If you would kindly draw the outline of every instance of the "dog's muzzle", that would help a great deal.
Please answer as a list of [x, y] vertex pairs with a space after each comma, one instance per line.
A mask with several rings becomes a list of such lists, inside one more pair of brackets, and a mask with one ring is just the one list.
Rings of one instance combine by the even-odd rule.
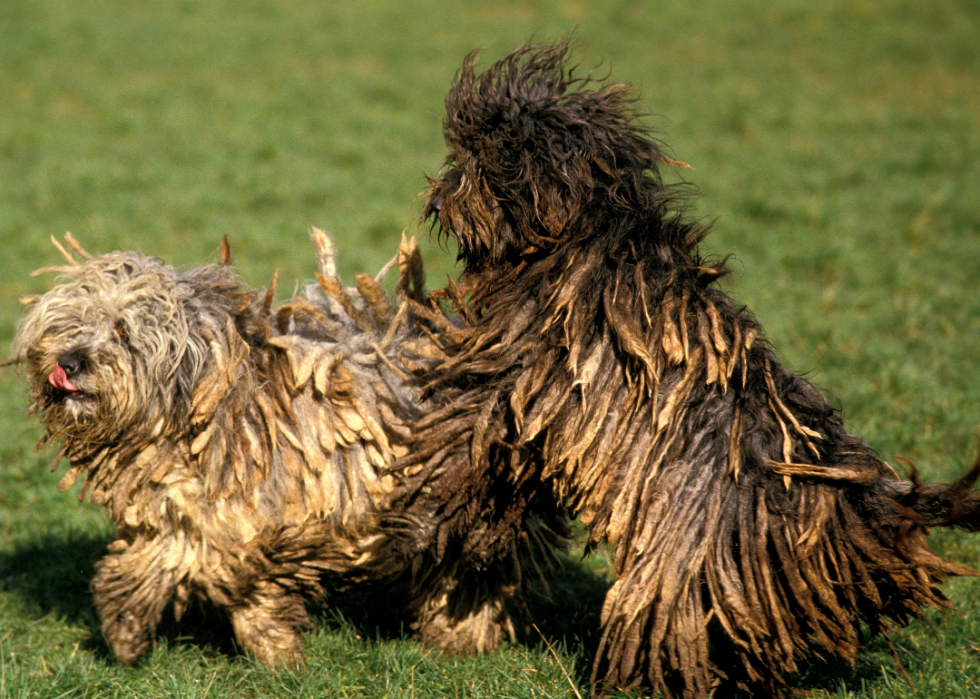
[[442, 176], [435, 184], [432, 189], [424, 210], [424, 218], [427, 219], [434, 215], [438, 217], [441, 215], [445, 202], [447, 192], [451, 193], [458, 189], [462, 180], [462, 175], [457, 169], [451, 169]]
[[72, 379], [78, 376], [84, 370], [84, 358], [77, 354], [71, 353], [61, 356], [54, 369], [48, 376], [48, 382], [54, 387], [69, 393], [81, 393], [80, 389], [72, 383]]

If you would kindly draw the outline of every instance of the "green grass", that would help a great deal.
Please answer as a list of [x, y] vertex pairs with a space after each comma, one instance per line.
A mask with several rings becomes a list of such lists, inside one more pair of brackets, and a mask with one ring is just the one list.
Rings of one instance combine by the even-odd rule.
[[[3, 0], [0, 17], [0, 346], [7, 347], [21, 309], [17, 298], [49, 288], [50, 278], [28, 278], [29, 270], [58, 261], [48, 236], [70, 230], [91, 250], [139, 249], [181, 265], [215, 260], [220, 238], [227, 234], [246, 282], [262, 286], [278, 267], [282, 298], [315, 270], [305, 229], [312, 223], [337, 235], [343, 274], [377, 270], [394, 251], [401, 231], [415, 232], [424, 175], [436, 172], [443, 156], [439, 119], [445, 91], [465, 52], [482, 46], [491, 60], [530, 37], [555, 38], [574, 30], [577, 57], [635, 85], [674, 156], [695, 168], [681, 174], [701, 189], [693, 213], [715, 222], [706, 252], [735, 255], [729, 290], [757, 313], [786, 362], [838, 397], [850, 427], [890, 458], [908, 456], [931, 478], [952, 478], [966, 467], [975, 451], [980, 407], [980, 8], [975, 0], [869, 0], [706, 2], [619, 0], [520, 2], [245, 0], [233, 3], [192, 0]], [[100, 510], [56, 492], [50, 452], [32, 453], [40, 428], [26, 417], [26, 394], [14, 370], [0, 370], [0, 697], [573, 697], [565, 671], [584, 694], [608, 560], [570, 558], [548, 601], [537, 601], [539, 624], [556, 655], [536, 635], [485, 658], [449, 659], [428, 653], [396, 629], [381, 628], [354, 598], [317, 613], [318, 628], [306, 637], [310, 660], [303, 672], [271, 672], [237, 656], [220, 624], [204, 619], [166, 626], [152, 654], [134, 670], [116, 666], [101, 638], [86, 586], [111, 531]], [[915, 625], [895, 644], [916, 691], [899, 678], [886, 645], [873, 641], [854, 673], [816, 663], [799, 684], [822, 696], [955, 698], [980, 696], [980, 584], [960, 579], [947, 587], [959, 610]], [[980, 565], [980, 539], [939, 532], [936, 547], [962, 562]], [[424, 249], [432, 287], [454, 271], [452, 254], [430, 244]]]

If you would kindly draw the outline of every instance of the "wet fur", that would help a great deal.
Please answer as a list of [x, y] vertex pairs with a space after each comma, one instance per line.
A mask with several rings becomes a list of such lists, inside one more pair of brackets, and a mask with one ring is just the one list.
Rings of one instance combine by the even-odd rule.
[[948, 576], [974, 573], [935, 554], [926, 546], [929, 526], [980, 527], [980, 498], [970, 491], [980, 464], [958, 484], [926, 486], [901, 480], [863, 441], [847, 432], [839, 414], [816, 388], [781, 365], [753, 316], [714, 284], [725, 272], [724, 263], [708, 263], [697, 254], [706, 227], [683, 216], [683, 191], [664, 183], [659, 170], [672, 162], [636, 117], [629, 88], [571, 75], [566, 44], [524, 47], [477, 74], [474, 54], [467, 58], [446, 99], [445, 136], [450, 151], [443, 171], [431, 183], [425, 212], [444, 235], [457, 242], [465, 273], [438, 294], [461, 319], [450, 323], [439, 305], [414, 305], [416, 315], [437, 328], [446, 358], [424, 377], [445, 400], [414, 425], [410, 453], [398, 463], [405, 480], [393, 495], [393, 511], [418, 523], [400, 542], [402, 558], [426, 554], [480, 571], [507, 557], [523, 521], [539, 515], [577, 515], [589, 530], [589, 543], [615, 543], [615, 581], [604, 602], [601, 637], [591, 677], [599, 695], [612, 688], [660, 691], [666, 696], [705, 697], [720, 678], [761, 694], [781, 696], [812, 650], [853, 663], [861, 643], [861, 623], [880, 633], [922, 616], [924, 609], [949, 607], [938, 585]]

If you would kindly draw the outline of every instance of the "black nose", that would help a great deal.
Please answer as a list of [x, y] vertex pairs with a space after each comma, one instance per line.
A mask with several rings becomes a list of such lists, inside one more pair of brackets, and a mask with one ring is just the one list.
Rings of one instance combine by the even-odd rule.
[[443, 197], [441, 193], [437, 193], [430, 197], [425, 210], [426, 219], [433, 214], [438, 215], [441, 211], [443, 207]]
[[79, 354], [70, 353], [59, 357], [58, 364], [64, 371], [67, 377], [71, 377], [79, 373], [83, 367], [83, 359]]

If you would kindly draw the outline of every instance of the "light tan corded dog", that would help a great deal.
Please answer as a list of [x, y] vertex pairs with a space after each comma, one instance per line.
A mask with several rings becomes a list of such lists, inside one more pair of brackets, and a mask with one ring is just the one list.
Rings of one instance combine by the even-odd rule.
[[265, 294], [245, 290], [227, 263], [179, 270], [137, 253], [114, 253], [92, 258], [68, 235], [68, 243], [88, 261], [81, 263], [56, 242], [69, 264], [44, 270], [63, 273], [64, 282], [43, 296], [26, 300], [31, 306], [15, 336], [12, 362], [25, 365], [33, 392], [31, 409], [47, 426], [40, 443], [61, 441], [55, 464], [66, 458], [71, 466], [58, 487], [65, 491], [83, 474], [81, 496], [105, 507], [116, 526], [116, 539], [98, 565], [93, 590], [104, 633], [119, 661], [130, 663], [146, 652], [163, 611], [172, 600], [178, 619], [192, 598], [202, 598], [228, 611], [241, 647], [262, 663], [295, 665], [302, 661], [302, 645], [295, 628], [309, 624], [303, 596], [320, 594], [322, 573], [343, 570], [359, 556], [353, 542], [369, 543], [376, 510], [391, 484], [381, 471], [404, 452], [405, 422], [422, 414], [419, 392], [407, 378], [425, 348], [404, 312], [407, 297], [421, 299], [423, 275], [416, 241], [403, 242], [398, 258], [400, 273], [394, 307], [376, 280], [360, 274], [353, 295], [336, 279], [331, 242], [314, 228], [321, 282], [279, 309], [270, 308], [275, 282]]

